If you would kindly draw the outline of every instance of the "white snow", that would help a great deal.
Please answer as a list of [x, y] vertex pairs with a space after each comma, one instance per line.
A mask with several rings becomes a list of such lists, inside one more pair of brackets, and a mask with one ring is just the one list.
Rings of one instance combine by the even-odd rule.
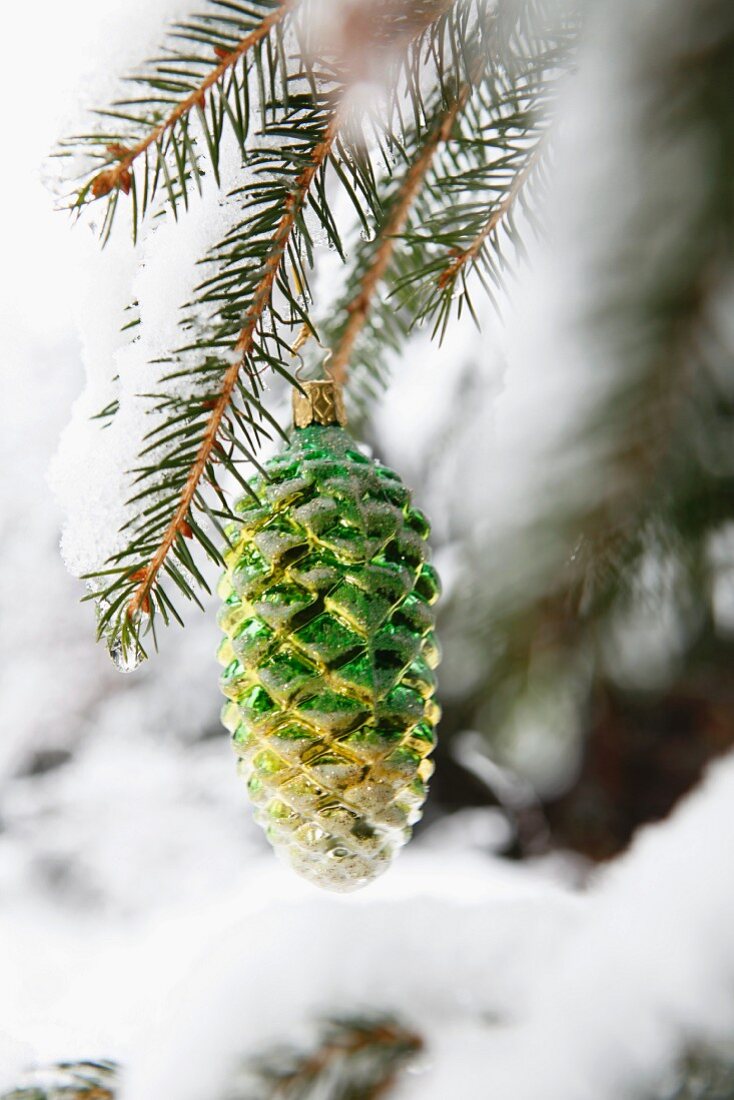
[[[541, 1095], [549, 1100], [616, 1097], [651, 1087], [687, 1040], [720, 1041], [734, 1027], [734, 946], [730, 932], [734, 911], [734, 879], [727, 872], [734, 843], [731, 807], [734, 794], [734, 760], [729, 759], [715, 768], [703, 789], [685, 803], [668, 824], [643, 830], [632, 850], [597, 880], [584, 903], [585, 915], [568, 939], [536, 976], [533, 996], [521, 1025], [508, 1033], [489, 1036], [484, 1051], [483, 1092], [466, 1095], [502, 1095], [524, 1100]], [[460, 1069], [463, 1051], [459, 1046], [447, 1051], [443, 1074], [432, 1078], [421, 1098], [441, 1097], [441, 1089]]]
[[[74, 407], [72, 418], [63, 435], [50, 473], [54, 490], [66, 512], [61, 552], [70, 571], [78, 576], [103, 567], [109, 555], [125, 546], [126, 538], [119, 530], [133, 513], [125, 503], [134, 492], [130, 471], [137, 465], [144, 438], [157, 421], [149, 394], [174, 391], [176, 383], [163, 385], [159, 378], [166, 369], [153, 362], [180, 346], [179, 314], [204, 274], [198, 262], [224, 235], [237, 213], [224, 196], [238, 178], [241, 156], [232, 136], [223, 142], [221, 169], [222, 193], [210, 182], [200, 195], [193, 191], [188, 210], [179, 212], [178, 219], [146, 218], [135, 250], [126, 223], [127, 211], [120, 212], [116, 233], [102, 252], [95, 239], [86, 238], [80, 269], [76, 319], [81, 338], [87, 385]], [[103, 430], [92, 417], [116, 398], [120, 409]], [[133, 335], [121, 328], [130, 315], [124, 312], [134, 301], [141, 323]]]
[[236, 913], [231, 929], [203, 935], [199, 958], [177, 977], [154, 1033], [145, 1032], [124, 1095], [126, 1100], [153, 1100], [163, 1094], [193, 1100], [226, 1079], [228, 1068], [245, 1052], [299, 1032], [307, 1018], [336, 1004], [344, 1013], [364, 1007], [397, 1010], [427, 1037], [427, 1070], [415, 1079], [405, 1077], [399, 1097], [442, 1100], [454, 1090], [468, 1099], [499, 1095], [512, 1100], [613, 1098], [653, 1087], [687, 1040], [721, 1041], [734, 1025], [734, 946], [730, 932], [734, 911], [734, 878], [722, 872], [734, 847], [734, 758], [717, 765], [702, 789], [682, 806], [669, 823], [644, 829], [631, 851], [598, 877], [584, 897], [575, 897], [528, 871], [454, 856], [450, 864], [429, 853], [408, 855], [384, 886], [345, 902], [334, 899], [271, 900], [253, 911]]

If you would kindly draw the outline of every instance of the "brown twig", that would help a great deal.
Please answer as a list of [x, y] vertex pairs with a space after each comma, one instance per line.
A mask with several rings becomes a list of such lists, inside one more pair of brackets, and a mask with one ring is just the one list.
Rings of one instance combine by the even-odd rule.
[[285, 204], [285, 209], [274, 234], [273, 241], [251, 304], [248, 309], [235, 347], [238, 357], [225, 372], [220, 394], [212, 406], [208, 424], [180, 497], [180, 501], [157, 549], [147, 566], [140, 571], [139, 582], [128, 604], [127, 615], [131, 618], [138, 611], [148, 609], [149, 595], [158, 573], [178, 535], [184, 534], [188, 523], [187, 519], [193, 499], [216, 444], [221, 423], [231, 400], [239, 374], [251, 350], [257, 324], [271, 300], [275, 279], [296, 222], [317, 172], [327, 160], [339, 128], [339, 115], [335, 112], [322, 140], [314, 147], [310, 162], [297, 177], [295, 185]]
[[203, 105], [207, 91], [221, 79], [227, 71], [233, 67], [242, 56], [269, 34], [271, 30], [281, 22], [294, 5], [295, 0], [284, 1], [252, 31], [241, 40], [234, 49], [220, 58], [219, 62], [196, 89], [180, 102], [162, 122], [130, 149], [118, 148], [117, 152], [121, 157], [117, 164], [98, 173], [91, 182], [91, 191], [95, 198], [103, 197], [118, 187], [126, 193], [130, 190], [132, 165], [139, 156], [155, 143], [183, 117], [194, 108]]
[[470, 84], [463, 84], [456, 98], [429, 136], [418, 157], [411, 166], [402, 184], [390, 216], [380, 231], [380, 242], [375, 252], [372, 262], [361, 279], [359, 292], [349, 307], [349, 318], [330, 362], [329, 369], [332, 376], [339, 383], [344, 383], [350, 358], [356, 341], [369, 315], [373, 297], [390, 264], [398, 238], [406, 223], [413, 201], [440, 145], [448, 140], [459, 112], [463, 109], [471, 90]]
[[489, 217], [468, 247], [455, 253], [453, 258], [438, 276], [438, 286], [442, 289], [453, 284], [460, 270], [476, 261], [486, 240], [507, 215], [540, 157], [541, 145], [538, 143], [523, 167], [517, 174], [505, 198]]

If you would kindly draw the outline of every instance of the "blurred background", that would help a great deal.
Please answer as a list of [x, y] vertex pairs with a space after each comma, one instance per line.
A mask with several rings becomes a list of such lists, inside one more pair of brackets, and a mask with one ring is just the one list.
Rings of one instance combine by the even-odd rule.
[[[600, 3], [589, 18], [576, 72], [558, 86], [558, 161], [542, 208], [547, 234], [526, 239], [527, 254], [499, 311], [481, 305], [482, 333], [467, 314], [439, 348], [423, 330], [393, 365], [389, 390], [361, 422], [363, 439], [408, 482], [433, 524], [433, 555], [446, 587], [439, 618], [443, 717], [429, 802], [410, 848], [366, 899], [324, 901], [275, 862], [250, 813], [218, 715], [215, 604], [165, 635], [160, 655], [129, 676], [120, 675], [94, 637], [93, 613], [59, 551], [69, 477], [77, 486], [70, 545], [83, 541], [86, 517], [77, 498], [100, 499], [94, 452], [58, 441], [96, 363], [113, 356], [114, 310], [135, 266], [127, 243], [113, 244], [101, 257], [89, 232], [57, 212], [42, 178], [48, 150], [91, 97], [104, 98], [117, 75], [146, 55], [166, 21], [188, 7], [179, 1], [71, 1], [8, 14], [7, 88], [2, 108], [6, 155], [0, 186], [5, 279], [2, 297], [0, 723], [0, 1086], [9, 1087], [22, 1067], [68, 1056], [138, 1059], [143, 1099], [168, 1070], [149, 1069], [148, 1030], [176, 1031], [162, 1005], [199, 951], [219, 940], [260, 976], [264, 1004], [289, 1001], [293, 1016], [311, 1017], [310, 993], [350, 1009], [375, 1001], [369, 970], [382, 976], [386, 1010], [415, 1011], [434, 965], [438, 992], [424, 1022], [434, 1049], [404, 1095], [444, 1097], [464, 1066], [467, 1096], [476, 1096], [489, 1018], [520, 1018], [554, 952], [584, 925], [583, 901], [606, 889], [604, 866], [625, 852], [641, 826], [664, 821], [734, 741], [734, 393], [732, 299], [734, 18], [723, 2]], [[630, 1037], [621, 1046], [645, 1067], [645, 1094], [685, 1096], [678, 1076], [660, 1084], [696, 1033], [694, 1009], [682, 1033], [647, 1043], [648, 1064]], [[351, 919], [363, 930], [356, 969], [319, 979], [302, 968], [309, 944], [352, 943]], [[707, 884], [732, 878], [729, 818], [716, 816]], [[606, 1024], [589, 1041], [597, 1100], [620, 1083], [598, 1052]], [[456, 942], [455, 905], [478, 950], [477, 973], [465, 976]], [[552, 1070], [544, 1099], [593, 1095]], [[423, 950], [402, 960], [396, 925], [413, 919]], [[684, 896], [704, 843], [696, 832], [676, 881]], [[198, 1003], [216, 1004], [224, 968], [213, 964]], [[150, 244], [145, 263], [165, 269], [165, 241]], [[459, 1020], [449, 1042], [440, 1019], [450, 1002]], [[504, 1098], [541, 1095], [519, 1077]], [[734, 1096], [722, 1078], [694, 1095]], [[255, 1003], [240, 1028], [259, 1035]], [[728, 1033], [723, 1000], [712, 1032]], [[658, 883], [641, 873], [640, 897]], [[586, 945], [603, 942], [604, 920]], [[563, 1035], [546, 1044], [563, 1053]], [[643, 850], [643, 870], [658, 866]]]

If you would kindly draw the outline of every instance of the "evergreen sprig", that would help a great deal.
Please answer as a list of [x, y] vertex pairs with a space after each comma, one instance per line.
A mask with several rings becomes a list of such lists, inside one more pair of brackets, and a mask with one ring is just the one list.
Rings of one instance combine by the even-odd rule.
[[[307, 1050], [285, 1045], [245, 1060], [222, 1098], [208, 1097], [204, 1100], [361, 1100], [375, 1100], [388, 1094], [403, 1068], [422, 1051], [423, 1042], [420, 1036], [389, 1015], [360, 1015], [329, 1019], [321, 1025], [317, 1043]], [[115, 1100], [120, 1094], [122, 1071], [117, 1064], [106, 1061], [60, 1063], [31, 1073], [12, 1090], [3, 1094], [0, 1100]]]
[[[543, 178], [543, 163], [548, 154], [546, 133], [559, 74], [569, 71], [579, 27], [580, 16], [561, 20], [537, 11], [540, 5], [532, 3], [515, 7], [515, 21], [504, 26], [505, 35], [497, 40], [484, 74], [462, 112], [453, 140], [442, 145], [417, 199], [414, 215], [402, 238], [411, 258], [393, 284], [392, 295], [407, 306], [414, 324], [431, 323], [433, 334], [443, 338], [451, 320], [467, 310], [477, 319], [472, 300], [472, 274], [492, 300], [505, 283], [512, 248], [522, 251], [523, 231], [533, 224], [533, 212]], [[517, 219], [520, 209], [526, 216], [524, 225]]]
[[[495, 242], [479, 218], [490, 195], [505, 211], [523, 184], [535, 134], [533, 104], [542, 100], [562, 61], [555, 41], [539, 51], [529, 32], [529, 13], [539, 0], [502, 0], [498, 7], [486, 0], [383, 0], [369, 7], [345, 56], [325, 56], [311, 37], [308, 2], [210, 0], [203, 14], [173, 28], [161, 57], [131, 79], [137, 95], [99, 113], [105, 128], [66, 143], [66, 152], [83, 152], [91, 161], [74, 206], [79, 212], [96, 199], [107, 201], [101, 234], [107, 239], [121, 196], [129, 195], [134, 233], [145, 214], [176, 211], [208, 172], [219, 182], [218, 163], [224, 132], [233, 130], [242, 154], [242, 181], [228, 196], [237, 222], [202, 260], [203, 278], [181, 316], [182, 345], [159, 363], [160, 384], [148, 397], [152, 426], [137, 464], [122, 548], [88, 581], [99, 608], [98, 631], [124, 663], [145, 654], [141, 634], [161, 621], [180, 620], [176, 597], [197, 601], [208, 583], [193, 551], [195, 543], [217, 563], [223, 523], [231, 518], [224, 476], [247, 492], [246, 467], [257, 466], [259, 444], [281, 431], [264, 402], [262, 372], [269, 368], [297, 385], [286, 368], [296, 328], [315, 334], [309, 282], [316, 251], [314, 225], [349, 267], [346, 291], [326, 328], [336, 376], [379, 385], [385, 348], [399, 348], [412, 326], [447, 298], [446, 254], [457, 239], [485, 259]], [[343, 107], [353, 78], [348, 51], [356, 47], [387, 57], [387, 105], [369, 143]], [[336, 193], [346, 194], [364, 238], [349, 258], [336, 212]], [[116, 414], [112, 403], [98, 414], [102, 427]], [[439, 313], [442, 331], [449, 316]]]
[[30, 1071], [16, 1088], [2, 1094], [1, 1100], [115, 1100], [120, 1069], [117, 1064], [108, 1060], [96, 1061], [62, 1062], [42, 1070]]
[[261, 105], [277, 89], [285, 68], [283, 25], [294, 6], [294, 0], [210, 0], [206, 10], [173, 27], [158, 58], [124, 79], [132, 92], [95, 112], [103, 123], [90, 132], [76, 135], [61, 143], [60, 154], [84, 158], [73, 205], [77, 212], [97, 199], [106, 201], [100, 232], [103, 243], [109, 238], [121, 195], [129, 195], [133, 234], [137, 235], [139, 223], [163, 188], [165, 203], [175, 218], [180, 204], [186, 207], [192, 181], [199, 189], [208, 170], [219, 184], [219, 156], [225, 129], [232, 132], [244, 153], [253, 111], [251, 101], [253, 82], [258, 90]]
[[[297, 323], [310, 324], [307, 311], [308, 271], [313, 262], [313, 242], [305, 214], [310, 210], [340, 253], [342, 245], [326, 191], [326, 171], [331, 166], [335, 182], [344, 186], [364, 222], [373, 215], [379, 202], [370, 162], [341, 135], [341, 89], [333, 70], [316, 71], [304, 49], [289, 60], [291, 68], [269, 92], [281, 94], [264, 102], [258, 140], [247, 151], [246, 182], [231, 194], [243, 217], [205, 259], [209, 276], [203, 280], [181, 321], [188, 340], [166, 365], [161, 391], [150, 395], [156, 423], [146, 439], [139, 466], [133, 470], [137, 490], [129, 503], [136, 511], [124, 530], [125, 544], [104, 569], [87, 577], [99, 607], [98, 628], [123, 664], [145, 655], [140, 632], [157, 621], [181, 620], [171, 585], [186, 599], [198, 601], [197, 588], [207, 589], [207, 582], [189, 547], [194, 539], [215, 562], [221, 554], [210, 536], [211, 526], [222, 536], [221, 520], [231, 518], [220, 481], [226, 471], [247, 491], [241, 464], [255, 464], [259, 443], [279, 428], [262, 402], [260, 372], [269, 366], [293, 381], [281, 364], [289, 349], [284, 335]], [[403, 20], [401, 5], [393, 5], [399, 31], [416, 35], [415, 53], [422, 53], [432, 14], [440, 26], [447, 4], [435, 0]], [[207, 488], [216, 496], [216, 508], [207, 501]]]
[[392, 1091], [400, 1073], [422, 1050], [423, 1042], [420, 1036], [391, 1017], [363, 1015], [359, 1017], [343, 1017], [328, 1021], [322, 1026], [319, 1045], [311, 1051], [281, 1050], [272, 1052], [246, 1066], [241, 1081], [234, 1086], [227, 1100], [352, 1100], [377, 1100]]
[[555, 74], [566, 70], [576, 33], [563, 23], [539, 38], [535, 23], [528, 29], [526, 4], [512, 8], [478, 12], [462, 25], [460, 35], [466, 44], [460, 81], [452, 86], [440, 81], [426, 110], [426, 124], [404, 132], [398, 165], [384, 183], [383, 212], [376, 234], [358, 242], [351, 256], [345, 289], [323, 332], [335, 355], [330, 365], [337, 378], [349, 375], [351, 388], [369, 401], [386, 381], [388, 357], [401, 349], [414, 327], [430, 320], [434, 334], [444, 335], [451, 318], [467, 307], [476, 317], [469, 292], [469, 272], [477, 264], [481, 283], [491, 296], [503, 279], [506, 260], [499, 231], [504, 222], [510, 239], [520, 248], [522, 235], [513, 218], [515, 204], [522, 203], [532, 217], [529, 195], [534, 177], [542, 175], [543, 137]]
[[[167, 577], [185, 598], [197, 600], [196, 587], [209, 588], [188, 547], [193, 537], [216, 563], [221, 554], [198, 518], [203, 512], [223, 537], [220, 520], [231, 518], [220, 478], [226, 471], [247, 492], [247, 482], [239, 470], [243, 463], [257, 465], [256, 454], [261, 441], [280, 429], [261, 400], [260, 371], [268, 365], [292, 380], [281, 364], [289, 348], [279, 331], [281, 316], [271, 305], [276, 290], [287, 301], [293, 317], [306, 317], [283, 261], [287, 258], [306, 284], [304, 253], [311, 242], [303, 215], [311, 189], [323, 191], [323, 176], [336, 136], [338, 121], [334, 106], [295, 96], [276, 129], [280, 144], [265, 146], [253, 157], [252, 179], [240, 190], [244, 217], [209, 257], [215, 273], [200, 285], [197, 299], [182, 324], [191, 337], [169, 364], [162, 381], [174, 390], [151, 395], [158, 422], [149, 434], [139, 467], [134, 471], [138, 488], [130, 503], [137, 507], [124, 549], [114, 555], [109, 567], [91, 580], [109, 577], [109, 583], [94, 595], [103, 602], [98, 629], [121, 642], [123, 653], [141, 650], [140, 627], [160, 613], [164, 622], [181, 618], [161, 577]], [[213, 510], [203, 494], [205, 486], [214, 491], [219, 506]], [[194, 307], [210, 309], [202, 320]]]

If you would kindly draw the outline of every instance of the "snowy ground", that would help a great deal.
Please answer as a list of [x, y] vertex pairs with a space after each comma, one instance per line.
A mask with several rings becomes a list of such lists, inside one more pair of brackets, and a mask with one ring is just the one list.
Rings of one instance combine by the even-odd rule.
[[[440, 823], [365, 895], [343, 899], [322, 896], [276, 864], [250, 819], [219, 722], [212, 611], [166, 639], [164, 654], [133, 677], [119, 677], [93, 640], [92, 615], [57, 554], [61, 519], [45, 473], [82, 382], [81, 351], [74, 324], [87, 247], [71, 245], [66, 219], [52, 212], [36, 169], [85, 76], [119, 69], [123, 26], [137, 25], [136, 49], [145, 47], [145, 24], [177, 4], [68, 2], [61, 7], [42, 4], [46, 33], [34, 48], [39, 76], [28, 89], [21, 117], [6, 95], [4, 127], [14, 151], [13, 171], [3, 173], [0, 215], [7, 282], [0, 302], [3, 386], [0, 410], [2, 563], [0, 591], [0, 1087], [11, 1083], [23, 1065], [58, 1057], [118, 1056], [131, 1066], [128, 1100], [209, 1100], [207, 1089], [235, 1056], [303, 1027], [315, 1010], [367, 1006], [399, 1010], [427, 1035], [427, 1055], [399, 1093], [406, 1100], [495, 1097], [510, 1100], [599, 1100], [637, 1093], [658, 1078], [688, 1038], [723, 1038], [734, 1026], [734, 875], [734, 762], [723, 762], [669, 825], [647, 830], [630, 853], [581, 893], [571, 885], [570, 864], [511, 867], [470, 848], [477, 819]], [[406, 475], [439, 427], [424, 409], [425, 436], [406, 450], [397, 417], [384, 416], [380, 428]], [[13, 12], [9, 41], [29, 42], [26, 17]], [[28, 56], [18, 48], [5, 60], [19, 80]], [[522, 379], [509, 401], [523, 395]]]
[[[2, 919], [0, 1023], [8, 1033], [6, 1062], [104, 1052], [124, 1059], [131, 1066], [127, 1095], [138, 1100], [170, 1095], [182, 1100], [214, 1094], [237, 1059], [287, 1036], [298, 1039], [317, 1013], [377, 1008], [397, 1011], [427, 1037], [427, 1054], [401, 1087], [404, 1099], [439, 1100], [458, 1087], [462, 1096], [581, 1100], [646, 1094], [673, 1063], [686, 1042], [726, 1040], [734, 1026], [732, 918], [734, 914], [734, 881], [721, 873], [734, 846], [734, 763], [723, 762], [667, 826], [645, 829], [631, 851], [580, 895], [563, 886], [549, 869], [514, 867], [435, 842], [405, 854], [395, 871], [363, 895], [345, 899], [322, 896], [263, 857], [250, 858], [246, 871], [222, 868], [219, 882], [185, 901], [150, 903], [124, 915], [116, 905], [61, 908], [31, 892], [13, 898]], [[191, 853], [179, 853], [179, 871], [190, 865]]]

